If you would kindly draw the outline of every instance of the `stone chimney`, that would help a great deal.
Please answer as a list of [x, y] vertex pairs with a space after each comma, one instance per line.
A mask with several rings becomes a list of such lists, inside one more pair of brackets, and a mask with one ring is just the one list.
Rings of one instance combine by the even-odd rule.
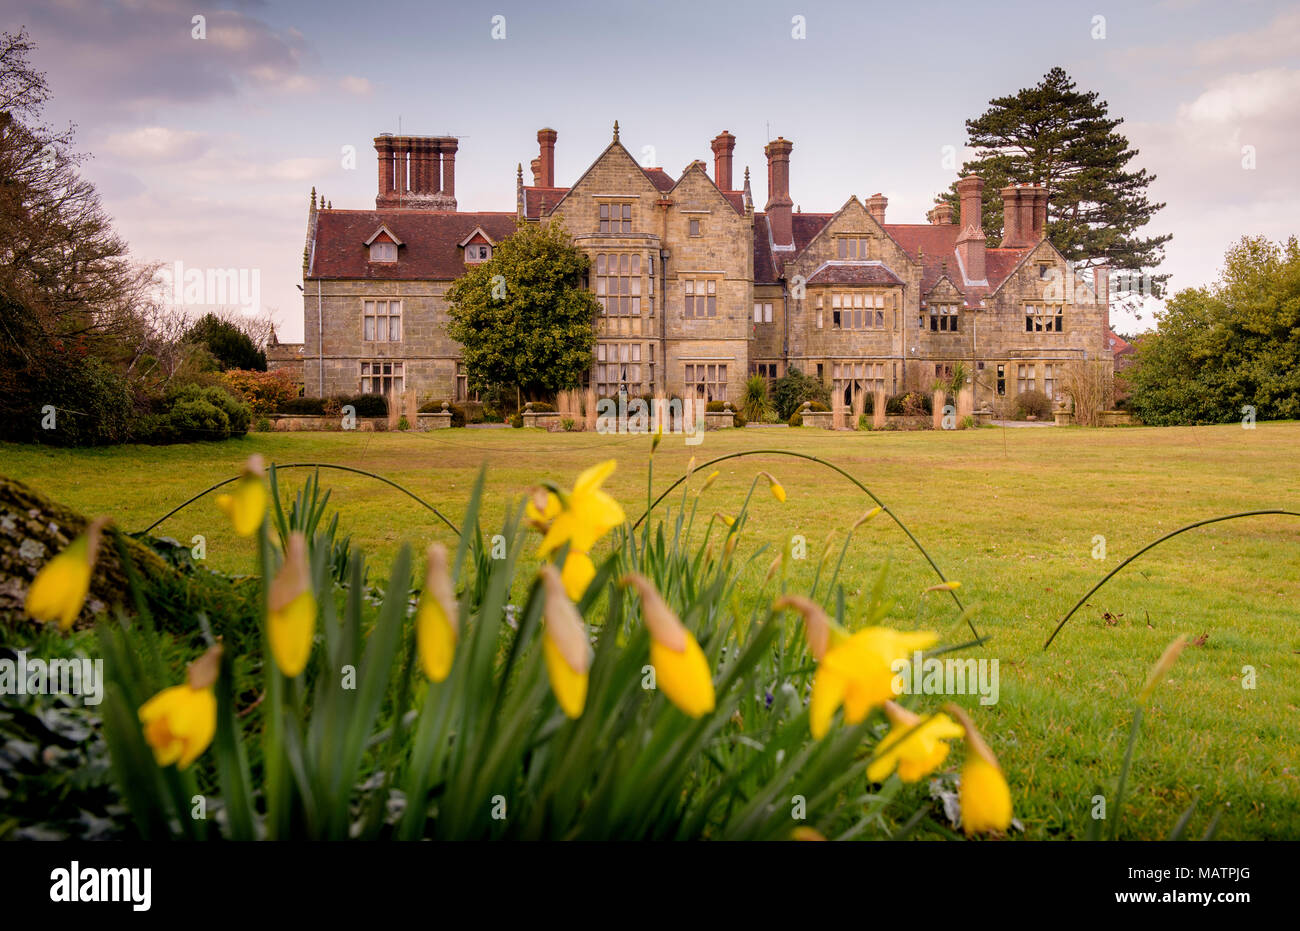
[[714, 182], [721, 191], [731, 191], [733, 186], [733, 152], [735, 145], [735, 136], [731, 134], [726, 129], [713, 139], [711, 145], [714, 156]]
[[540, 161], [540, 186], [551, 187], [555, 185], [554, 162], [554, 153], [558, 132], [549, 128], [544, 128], [538, 131], [537, 137], [540, 151], [539, 155]]
[[378, 165], [378, 189], [375, 206], [382, 208], [388, 207], [419, 208], [454, 211], [456, 207], [455, 194], [455, 155], [459, 145], [455, 137], [400, 136], [383, 134], [374, 139]]
[[792, 210], [793, 203], [789, 194], [789, 161], [793, 143], [779, 137], [765, 146], [765, 154], [768, 161], [769, 199], [765, 207], [773, 242], [777, 246], [793, 247]]
[[1048, 192], [1045, 186], [1035, 185], [1030, 188], [1032, 192], [1032, 231], [1035, 243], [1044, 238], [1047, 216]]
[[957, 253], [961, 260], [966, 279], [974, 283], [986, 280], [986, 240], [982, 225], [982, 194], [984, 183], [982, 178], [973, 175], [958, 180], [957, 189], [961, 204], [960, 217], [962, 229], [956, 242]]
[[935, 205], [927, 214], [927, 219], [930, 224], [935, 225], [952, 225], [954, 221], [953, 216], [953, 210], [951, 205], [945, 202]]
[[540, 155], [531, 160], [530, 165], [533, 178], [533, 186], [541, 186], [541, 180], [542, 172]]
[[1000, 244], [1001, 248], [1017, 248], [1023, 245], [1020, 221], [1020, 196], [1021, 190], [1018, 185], [1013, 184], [999, 190], [1003, 206], [1003, 236]]
[[867, 199], [866, 205], [869, 212], [875, 221], [882, 225], [885, 223], [885, 215], [888, 199], [880, 193], [876, 193]]

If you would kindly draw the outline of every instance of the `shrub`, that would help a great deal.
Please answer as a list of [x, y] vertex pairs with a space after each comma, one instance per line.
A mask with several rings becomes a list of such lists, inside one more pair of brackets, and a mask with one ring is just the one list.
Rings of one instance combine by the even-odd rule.
[[277, 413], [303, 416], [312, 415], [321, 415], [325, 413], [325, 406], [327, 399], [319, 397], [295, 397], [282, 402]]
[[733, 426], [739, 428], [746, 427], [749, 421], [742, 413], [737, 411], [733, 413]]
[[775, 380], [771, 385], [770, 394], [778, 414], [782, 418], [789, 418], [806, 401], [822, 404], [825, 411], [829, 409], [829, 389], [822, 381], [813, 376], [805, 375], [797, 368], [791, 367], [785, 376]]
[[725, 409], [726, 402], [719, 400], [706, 402], [706, 412], [711, 413], [722, 413]]
[[[169, 392], [166, 398], [167, 415], [176, 431], [185, 439], [221, 439], [244, 436], [250, 427], [252, 414], [248, 404], [229, 390], [215, 386], [203, 386], [188, 384]], [[215, 417], [205, 408], [213, 408], [224, 416]]]
[[444, 403], [449, 403], [441, 400], [430, 400], [423, 403], [417, 410], [421, 413], [437, 413], [442, 411], [442, 407]]
[[461, 401], [454, 405], [452, 409], [457, 409], [461, 412], [464, 423], [480, 423], [484, 422], [484, 406], [482, 402], [472, 401]]
[[858, 417], [857, 429], [861, 431], [870, 431], [872, 428], [872, 417], [867, 413], [863, 413]]
[[281, 411], [285, 403], [297, 397], [297, 389], [286, 371], [281, 370], [273, 371], [264, 371], [233, 369], [225, 372], [224, 379], [226, 385], [241, 396], [249, 405], [254, 415], [262, 415]]
[[1044, 420], [1051, 417], [1051, 402], [1043, 392], [1032, 389], [1021, 393], [1016, 397], [1013, 418], [1017, 420], [1025, 420], [1032, 416], [1038, 420]]
[[257, 420], [255, 428], [257, 432], [271, 432], [271, 422], [268, 417], [263, 416]]
[[755, 374], [747, 379], [739, 408], [746, 420], [762, 421], [775, 409], [769, 397], [768, 381], [762, 376]]
[[[79, 358], [63, 352], [55, 361], [40, 367], [29, 367], [22, 378], [17, 378], [14, 392], [0, 393], [0, 416], [3, 420], [0, 436], [9, 439], [66, 446], [102, 445], [126, 442], [135, 431], [133, 399], [125, 378], [114, 369], [94, 358]], [[46, 429], [47, 405], [54, 408], [54, 428]]]
[[342, 406], [350, 405], [354, 407], [357, 417], [387, 417], [389, 412], [389, 406], [387, 397], [381, 394], [360, 394], [352, 397], [340, 399]]
[[461, 428], [465, 427], [467, 422], [465, 415], [464, 408], [458, 405], [448, 407], [451, 414], [451, 427], [456, 428]]
[[810, 401], [809, 411], [822, 413], [829, 412], [831, 409], [828, 404], [820, 401]]
[[517, 413], [510, 417], [509, 423], [512, 428], [522, 428], [524, 425], [523, 414]]
[[562, 429], [566, 432], [572, 432], [575, 428], [576, 425], [574, 419], [570, 418], [564, 418], [561, 423]]
[[410, 423], [406, 415], [404, 414], [399, 417], [397, 425], [397, 430], [402, 431], [406, 431], [410, 429]]
[[973, 417], [968, 415], [963, 417], [960, 423], [960, 429], [969, 429], [975, 427], [975, 421]]
[[908, 392], [886, 398], [886, 414], [917, 416], [932, 414], [932, 398], [927, 394], [919, 392]]
[[533, 401], [531, 404], [531, 411], [537, 413], [554, 413], [557, 409], [555, 405], [551, 403], [542, 401]]
[[803, 427], [803, 419], [800, 411], [796, 410], [790, 417], [787, 422], [790, 427]]

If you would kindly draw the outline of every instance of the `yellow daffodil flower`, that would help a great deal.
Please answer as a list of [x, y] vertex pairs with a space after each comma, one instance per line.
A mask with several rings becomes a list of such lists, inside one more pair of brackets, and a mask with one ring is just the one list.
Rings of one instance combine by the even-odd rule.
[[587, 589], [595, 575], [596, 571], [594, 564], [590, 557], [585, 553], [570, 550], [566, 557], [561, 576], [566, 591], [570, 598], [575, 602], [579, 601]]
[[263, 477], [263, 458], [255, 453], [247, 460], [242, 475], [234, 484], [232, 492], [218, 495], [215, 500], [218, 506], [228, 515], [237, 534], [242, 537], [248, 537], [256, 533], [266, 516], [269, 497]]
[[943, 591], [953, 591], [961, 587], [960, 581], [947, 581], [927, 587], [924, 592]]
[[997, 760], [964, 710], [950, 702], [944, 707], [965, 729], [967, 756], [962, 771], [958, 795], [961, 810], [962, 828], [967, 835], [1003, 832], [1010, 826], [1012, 818], [1012, 801], [1009, 787]]
[[427, 556], [426, 583], [420, 599], [416, 620], [417, 648], [422, 668], [427, 678], [434, 682], [443, 682], [450, 673], [458, 638], [459, 613], [448, 565], [448, 555], [446, 547], [439, 543], [429, 545]]
[[591, 655], [590, 643], [585, 625], [574, 604], [569, 598], [559, 574], [553, 565], [545, 564], [540, 571], [544, 589], [544, 609], [543, 654], [552, 691], [565, 715], [572, 719], [581, 717], [585, 704]]
[[759, 474], [766, 478], [769, 484], [769, 488], [774, 498], [779, 502], [784, 503], [787, 497], [786, 492], [782, 485], [768, 472], [764, 471]]
[[949, 745], [944, 741], [964, 736], [964, 729], [945, 714], [937, 713], [924, 719], [891, 701], [884, 704], [885, 713], [891, 723], [891, 729], [877, 748], [875, 758], [868, 766], [867, 777], [874, 782], [882, 782], [897, 768], [900, 779], [906, 783], [914, 783], [926, 777], [940, 766], [948, 755]]
[[44, 565], [33, 580], [28, 590], [25, 601], [25, 611], [36, 620], [58, 624], [61, 630], [68, 631], [80, 613], [88, 596], [103, 527], [107, 522], [107, 518], [97, 518], [91, 522], [86, 531], [75, 539], [61, 552]]
[[805, 625], [805, 635], [810, 651], [814, 658], [820, 662], [831, 645], [841, 643], [849, 637], [848, 632], [833, 621], [829, 617], [819, 604], [806, 597], [797, 595], [785, 595], [775, 601], [773, 607], [775, 611], [790, 607], [799, 612], [803, 617]]
[[539, 555], [545, 557], [567, 542], [573, 552], [588, 553], [601, 537], [625, 521], [624, 511], [617, 501], [600, 489], [600, 485], [616, 469], [616, 461], [610, 460], [584, 470], [579, 476], [571, 493], [560, 498], [561, 509], [554, 517], [539, 548]]
[[656, 687], [680, 710], [690, 717], [697, 718], [715, 709], [716, 698], [709, 665], [694, 635], [684, 627], [649, 580], [640, 574], [632, 573], [623, 578], [621, 584], [634, 586], [640, 595], [643, 618], [651, 637], [650, 660], [655, 672]]
[[853, 525], [851, 529], [855, 530], [859, 527], [871, 520], [884, 511], [883, 507], [879, 506], [875, 506], [863, 514]]
[[293, 532], [289, 537], [284, 562], [270, 587], [269, 600], [268, 637], [272, 654], [278, 667], [286, 677], [295, 678], [303, 672], [311, 652], [315, 630], [317, 606], [311, 587], [310, 566], [307, 554], [306, 539], [301, 532]]
[[525, 516], [531, 526], [544, 533], [548, 530], [555, 517], [560, 513], [561, 507], [560, 499], [554, 493], [542, 488], [534, 488], [526, 500]]
[[213, 687], [219, 675], [222, 646], [215, 645], [188, 666], [186, 684], [169, 687], [156, 694], [141, 706], [138, 712], [145, 738], [151, 747], [159, 766], [177, 765], [178, 769], [185, 769], [209, 746], [215, 734], [217, 719], [217, 705]]
[[905, 633], [882, 627], [869, 627], [855, 632], [842, 641], [828, 646], [815, 674], [810, 705], [810, 727], [814, 738], [822, 738], [828, 731], [835, 712], [843, 704], [846, 724], [856, 725], [865, 719], [869, 711], [894, 697], [893, 680], [896, 674], [891, 667], [895, 660], [910, 658], [913, 652], [931, 646], [939, 638], [932, 632]]
[[720, 470], [713, 470], [706, 478], [701, 488], [700, 493], [701, 494], [711, 486], [720, 474]]

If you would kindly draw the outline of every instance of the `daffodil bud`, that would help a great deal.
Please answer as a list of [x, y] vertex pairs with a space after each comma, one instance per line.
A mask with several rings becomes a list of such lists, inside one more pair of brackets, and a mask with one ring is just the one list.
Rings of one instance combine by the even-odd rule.
[[236, 533], [243, 537], [252, 536], [260, 527], [266, 516], [269, 498], [264, 479], [264, 466], [262, 456], [255, 453], [247, 460], [240, 478], [236, 480], [230, 493], [221, 494], [216, 497], [216, 503], [229, 517]]
[[837, 641], [847, 634], [833, 622], [821, 606], [807, 597], [799, 595], [785, 595], [775, 601], [773, 607], [777, 610], [788, 608], [798, 611], [802, 615], [805, 626], [805, 634], [811, 654], [818, 662], [822, 659], [831, 643], [833, 636]]
[[449, 675], [458, 638], [459, 611], [450, 574], [447, 548], [439, 542], [428, 546], [425, 586], [420, 599], [416, 621], [417, 647], [423, 671], [432, 682], [443, 682]]
[[633, 572], [621, 580], [621, 585], [634, 587], [640, 596], [642, 615], [651, 639], [650, 658], [656, 674], [656, 686], [680, 711], [695, 719], [715, 709], [716, 697], [708, 663], [693, 634], [684, 627], [648, 578]]
[[567, 593], [560, 575], [552, 564], [544, 564], [540, 571], [543, 587], [544, 600], [543, 613], [545, 621], [543, 636], [543, 653], [552, 690], [560, 707], [569, 718], [577, 719], [583, 712], [587, 690], [591, 651], [585, 624]]
[[960, 581], [952, 581], [950, 580], [930, 586], [924, 590], [925, 592], [944, 591], [953, 591], [961, 587]]
[[786, 492], [782, 485], [767, 471], [762, 471], [759, 474], [767, 479], [769, 484], [769, 488], [774, 498], [783, 504], [786, 500]]
[[714, 482], [720, 474], [720, 470], [713, 470], [706, 478], [704, 483], [701, 488], [701, 493], [709, 488]]
[[186, 769], [210, 744], [216, 732], [217, 706], [213, 688], [219, 676], [222, 647], [217, 644], [208, 649], [200, 658], [188, 665], [187, 683], [164, 689], [142, 705], [138, 712], [146, 742], [150, 745], [158, 766], [176, 765], [180, 769]]
[[1010, 824], [1012, 816], [1012, 802], [1009, 788], [996, 758], [979, 733], [970, 717], [960, 706], [949, 702], [943, 707], [963, 726], [968, 751], [962, 774], [958, 793], [962, 816], [962, 828], [968, 836], [978, 833], [1005, 831]]
[[878, 515], [883, 512], [884, 508], [880, 506], [875, 506], [866, 512], [852, 525], [852, 529], [855, 530]]
[[1146, 681], [1137, 698], [1138, 704], [1145, 704], [1159, 683], [1168, 673], [1187, 644], [1187, 635], [1181, 635], [1166, 647], [1158, 661], [1152, 668]]
[[305, 535], [295, 531], [288, 538], [284, 562], [270, 587], [269, 600], [268, 634], [272, 655], [283, 674], [291, 679], [297, 676], [305, 669], [311, 651], [315, 630], [317, 607], [311, 587], [311, 574]]
[[25, 609], [30, 616], [39, 621], [57, 623], [62, 631], [69, 630], [79, 615], [88, 596], [103, 530], [108, 518], [100, 517], [91, 521], [85, 532], [76, 538], [61, 552], [44, 565], [30, 584], [25, 601]]

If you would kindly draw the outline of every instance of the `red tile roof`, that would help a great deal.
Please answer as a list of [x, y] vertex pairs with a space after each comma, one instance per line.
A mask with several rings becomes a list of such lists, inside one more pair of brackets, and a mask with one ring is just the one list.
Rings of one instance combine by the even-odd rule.
[[888, 268], [881, 264], [828, 264], [809, 278], [807, 284], [900, 285], [904, 282]]
[[[383, 210], [322, 210], [318, 213], [314, 252], [307, 278], [366, 278], [382, 280], [453, 280], [464, 273], [465, 265], [459, 243], [480, 226], [496, 243], [511, 235], [517, 226], [514, 212], [468, 213], [439, 212], [411, 209], [387, 209]], [[365, 241], [381, 224], [386, 225], [403, 242], [396, 263], [371, 263]]]
[[666, 193], [672, 189], [675, 185], [676, 181], [660, 167], [642, 168], [645, 174], [652, 184], [662, 193]]
[[570, 189], [563, 187], [534, 187], [526, 186], [524, 190], [525, 194], [525, 214], [530, 219], [538, 219], [541, 215], [543, 204], [548, 212], [567, 194]]

